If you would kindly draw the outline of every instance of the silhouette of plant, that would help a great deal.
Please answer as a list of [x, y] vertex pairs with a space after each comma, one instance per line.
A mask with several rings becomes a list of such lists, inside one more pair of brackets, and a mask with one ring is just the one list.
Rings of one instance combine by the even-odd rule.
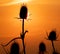
[[18, 43], [15, 42], [11, 45], [10, 54], [19, 54], [19, 49], [20, 51]]
[[39, 45], [39, 54], [44, 54], [45, 51], [46, 53], [46, 47], [44, 43], [42, 41]]
[[23, 5], [22, 7], [21, 5], [20, 14], [19, 15], [21, 19], [27, 19], [27, 16], [28, 10], [26, 6], [27, 5]]
[[29, 31], [27, 30], [22, 34], [23, 33], [20, 34], [21, 36], [22, 41], [25, 37], [25, 34]]
[[[20, 37], [13, 38], [12, 40], [11, 40], [6, 44], [5, 45], [1, 44], [1, 45], [6, 53], [7, 54], [8, 54], [8, 53], [4, 47], [8, 46], [11, 42], [16, 40], [17, 39], [22, 39], [23, 40], [25, 36], [25, 35], [28, 31], [27, 30], [23, 33], [25, 34], [20, 34]], [[19, 45], [15, 42], [16, 43], [12, 43], [16, 45], [13, 46], [17, 45], [15, 46]], [[25, 48], [25, 45], [24, 46]], [[10, 52], [10, 54], [11, 54], [11, 53]]]
[[57, 54], [56, 50], [55, 49], [53, 41], [56, 41], [57, 40], [57, 36], [56, 31], [52, 30], [49, 34], [49, 36], [47, 33], [48, 39], [49, 40], [50, 40], [52, 44], [53, 50], [53, 54]]
[[3, 45], [1, 44], [2, 47], [6, 54], [18, 54], [22, 53], [18, 51], [20, 51], [19, 46], [20, 45], [16, 42], [15, 41], [14, 39], [14, 43], [12, 43], [10, 50], [10, 52], [7, 52], [9, 51], [4, 48], [8, 45]]
[[21, 37], [23, 45], [24, 54], [26, 54], [24, 42], [25, 34], [29, 31], [26, 30], [25, 32], [21, 34]]
[[56, 33], [56, 31], [51, 31], [48, 38], [49, 40], [53, 41], [57, 40]]
[[58, 52], [54, 51], [53, 54], [60, 54]]
[[26, 54], [24, 41], [25, 34], [27, 32], [29, 31], [25, 31], [25, 33], [24, 32], [24, 19], [27, 19], [27, 15], [28, 11], [27, 7], [24, 5], [22, 6], [21, 7], [20, 12], [19, 17], [20, 15], [20, 19], [22, 19], [22, 32], [21, 37], [23, 46], [24, 54]]

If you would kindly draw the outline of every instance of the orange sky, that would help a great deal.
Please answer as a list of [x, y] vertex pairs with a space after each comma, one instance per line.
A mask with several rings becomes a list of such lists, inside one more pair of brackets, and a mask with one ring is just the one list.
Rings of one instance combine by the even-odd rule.
[[[27, 54], [37, 54], [38, 50], [38, 46], [41, 41], [45, 42], [48, 49], [47, 51], [49, 51], [49, 50], [52, 51], [52, 50], [50, 50], [50, 49], [51, 45], [51, 43], [49, 41], [45, 40], [46, 35], [46, 31], [49, 32], [53, 29], [56, 29], [57, 30], [57, 34], [59, 34], [60, 36], [60, 1], [58, 0], [48, 0], [50, 1], [46, 0], [35, 0], [31, 1], [27, 3], [26, 4], [30, 13], [31, 14], [33, 14], [28, 18], [33, 19], [31, 21], [27, 20], [25, 20], [25, 30], [28, 30], [30, 32], [26, 34], [25, 40], [26, 46]], [[20, 8], [22, 5], [22, 3], [9, 5], [2, 6], [2, 4], [5, 4], [9, 2], [8, 0], [2, 0], [0, 3], [1, 3], [0, 8], [0, 43], [7, 43], [8, 41], [6, 40], [10, 40], [14, 37], [19, 36], [19, 35], [21, 32], [21, 24], [22, 22], [14, 17], [18, 17], [20, 9]], [[60, 45], [59, 43], [60, 43], [59, 41], [54, 43], [58, 43], [56, 44], [55, 45], [57, 49], [59, 52], [60, 47], [57, 47], [58, 46]], [[13, 0], [9, 1], [11, 2]], [[60, 39], [60, 37], [58, 38], [59, 39]], [[3, 51], [2, 49], [1, 52]]]

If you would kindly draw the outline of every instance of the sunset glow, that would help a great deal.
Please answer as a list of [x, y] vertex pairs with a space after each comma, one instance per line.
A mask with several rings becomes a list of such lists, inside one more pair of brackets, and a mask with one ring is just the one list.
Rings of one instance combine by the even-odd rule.
[[31, 0], [5, 0], [7, 1], [3, 0], [1, 1], [0, 2], [0, 6], [7, 6], [16, 4], [25, 3], [31, 2]]
[[[23, 6], [23, 3], [27, 6], [28, 10], [27, 18], [24, 24], [25, 24], [24, 27], [25, 30], [28, 30], [28, 32], [25, 37], [26, 50], [26, 54], [38, 54], [39, 50], [38, 51], [39, 47], [38, 49], [39, 43], [44, 42], [46, 44], [47, 52], [50, 54], [52, 54], [52, 49], [53, 51], [51, 44], [51, 42], [49, 42], [51, 41], [44, 39], [48, 37], [47, 36], [46, 32], [49, 34], [50, 31], [54, 29], [56, 29], [57, 33], [58, 35], [59, 33], [58, 40], [60, 40], [60, 1], [58, 0], [8, 0], [10, 1], [6, 0], [1, 0], [0, 3], [0, 45], [2, 42], [2, 44], [6, 44], [7, 43], [12, 39], [16, 37], [20, 37], [20, 35], [22, 31], [22, 20], [15, 18], [16, 17], [20, 18], [19, 17], [19, 15], [21, 6]], [[60, 41], [53, 42], [55, 43], [56, 50], [59, 52], [60, 52], [60, 47], [59, 47], [60, 45]], [[5, 54], [5, 51], [4, 53], [2, 46], [1, 48], [1, 44], [0, 46], [0, 54]], [[22, 42], [21, 40], [16, 40], [20, 45], [21, 49], [22, 48], [21, 44], [22, 45], [21, 41]], [[6, 47], [5, 46], [6, 50], [8, 50], [9, 52], [10, 46], [10, 45]], [[29, 21], [27, 19], [33, 19], [30, 21]], [[22, 49], [21, 50], [22, 52]]]
[[19, 0], [24, 3], [24, 2], [28, 2], [32, 0]]

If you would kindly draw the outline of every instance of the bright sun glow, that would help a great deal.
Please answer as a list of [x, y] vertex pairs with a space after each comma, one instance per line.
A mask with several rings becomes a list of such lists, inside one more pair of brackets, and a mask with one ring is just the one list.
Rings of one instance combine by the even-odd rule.
[[28, 14], [27, 19], [29, 19], [30, 15], [29, 11]]
[[21, 0], [21, 2], [27, 2], [31, 0], [29, 0]]
[[6, 6], [15, 4], [22, 3], [27, 3], [31, 1], [32, 0], [14, 0], [10, 2], [4, 2], [6, 3], [1, 2], [3, 3], [0, 2], [1, 3], [0, 6]]

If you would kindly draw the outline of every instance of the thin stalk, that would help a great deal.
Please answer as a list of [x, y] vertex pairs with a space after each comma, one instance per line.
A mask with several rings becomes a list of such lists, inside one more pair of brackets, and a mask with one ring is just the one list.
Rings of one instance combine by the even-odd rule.
[[55, 53], [55, 49], [53, 41], [50, 42], [52, 42], [52, 46]]
[[25, 50], [24, 39], [24, 18], [22, 21], [22, 32], [23, 36], [22, 34], [23, 38], [22, 36], [22, 42], [23, 46], [24, 54], [26, 54]]
[[43, 54], [44, 54], [44, 52], [40, 53]]
[[40, 52], [39, 54], [44, 54], [44, 52]]

